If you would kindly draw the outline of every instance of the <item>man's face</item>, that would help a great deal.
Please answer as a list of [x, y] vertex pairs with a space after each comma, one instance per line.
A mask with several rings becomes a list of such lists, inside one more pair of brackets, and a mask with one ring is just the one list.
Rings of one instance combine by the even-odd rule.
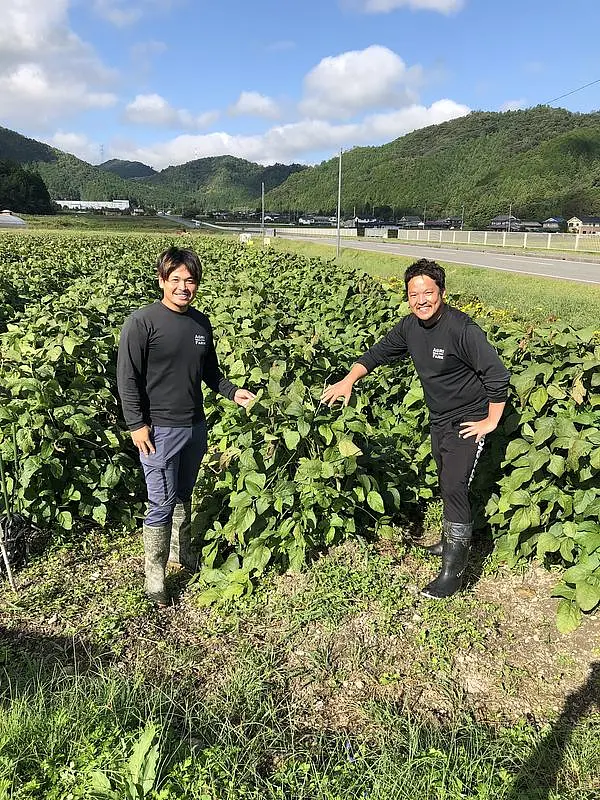
[[428, 276], [424, 275], [417, 275], [409, 281], [407, 288], [408, 300], [409, 305], [412, 311], [420, 320], [425, 321], [434, 320], [438, 315], [441, 309], [446, 294], [441, 292], [434, 280]]
[[174, 311], [185, 312], [195, 297], [197, 292], [197, 284], [186, 266], [179, 266], [169, 274], [168, 278], [164, 280], [160, 277], [158, 281], [160, 287], [163, 291], [163, 298], [162, 302], [169, 308]]

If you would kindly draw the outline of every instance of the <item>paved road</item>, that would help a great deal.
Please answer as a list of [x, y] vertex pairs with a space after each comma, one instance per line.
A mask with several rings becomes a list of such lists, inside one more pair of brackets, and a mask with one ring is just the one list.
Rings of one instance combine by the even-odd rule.
[[[600, 285], [600, 255], [598, 263], [568, 260], [568, 256], [537, 256], [533, 255], [523, 256], [494, 252], [479, 252], [461, 250], [453, 248], [443, 248], [422, 246], [418, 244], [401, 244], [393, 242], [380, 242], [367, 239], [342, 239], [342, 249], [351, 248], [403, 255], [418, 258], [424, 257], [445, 262], [517, 273], [527, 275], [547, 277]], [[320, 237], [286, 236], [282, 229], [277, 229], [278, 238], [299, 239], [336, 246], [336, 237]]]

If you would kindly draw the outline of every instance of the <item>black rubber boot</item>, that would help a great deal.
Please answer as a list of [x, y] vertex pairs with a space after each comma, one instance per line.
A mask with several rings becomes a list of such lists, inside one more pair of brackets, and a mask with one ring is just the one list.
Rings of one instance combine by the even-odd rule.
[[472, 523], [466, 524], [449, 522], [446, 537], [444, 541], [442, 557], [442, 568], [437, 578], [420, 591], [423, 596], [434, 599], [440, 599], [452, 596], [461, 588], [463, 576], [467, 565], [473, 527]]
[[447, 534], [447, 530], [450, 523], [444, 517], [443, 522], [443, 526], [441, 538], [438, 542], [428, 546], [422, 546], [422, 549], [434, 556], [441, 557], [443, 552], [443, 545]]

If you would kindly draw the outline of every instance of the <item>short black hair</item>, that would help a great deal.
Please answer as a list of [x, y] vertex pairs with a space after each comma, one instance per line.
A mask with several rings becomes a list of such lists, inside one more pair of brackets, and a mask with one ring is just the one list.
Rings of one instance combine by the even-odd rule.
[[159, 276], [162, 280], [166, 280], [173, 271], [181, 266], [185, 266], [196, 283], [200, 282], [202, 275], [202, 266], [199, 257], [193, 250], [185, 248], [180, 248], [173, 246], [161, 253], [156, 262], [156, 270]]
[[408, 293], [408, 283], [415, 277], [422, 275], [426, 276], [434, 280], [441, 294], [445, 291], [445, 270], [436, 262], [424, 258], [415, 262], [408, 267], [404, 274], [404, 280], [406, 292]]

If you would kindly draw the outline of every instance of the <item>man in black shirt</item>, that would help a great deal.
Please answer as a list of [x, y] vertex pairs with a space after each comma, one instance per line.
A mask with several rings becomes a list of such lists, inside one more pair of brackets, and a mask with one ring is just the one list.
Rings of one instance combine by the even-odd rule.
[[381, 340], [360, 357], [343, 380], [325, 390], [321, 399], [331, 407], [339, 397], [347, 404], [355, 382], [377, 367], [410, 356], [421, 381], [430, 416], [432, 451], [437, 467], [444, 512], [442, 541], [428, 549], [434, 554], [442, 556], [442, 568], [437, 578], [421, 591], [425, 596], [436, 598], [448, 597], [458, 591], [467, 564], [473, 525], [468, 492], [473, 473], [487, 434], [496, 429], [504, 409], [510, 375], [481, 329], [469, 316], [445, 303], [445, 272], [437, 263], [423, 259], [407, 268], [404, 278], [411, 314], [405, 317]]
[[172, 247], [161, 254], [157, 262], [158, 282], [163, 294], [162, 299], [139, 309], [128, 317], [122, 330], [117, 360], [117, 381], [126, 423], [139, 453], [148, 492], [148, 509], [143, 528], [145, 559], [145, 586], [148, 597], [161, 606], [168, 602], [165, 586], [165, 570], [168, 559], [193, 571], [198, 564], [191, 547], [191, 496], [201, 462], [207, 447], [207, 434], [203, 406], [202, 383], [244, 407], [255, 397], [250, 391], [238, 388], [224, 377], [219, 369], [209, 317], [190, 306], [196, 295], [201, 274], [201, 266], [197, 254], [190, 250]]

